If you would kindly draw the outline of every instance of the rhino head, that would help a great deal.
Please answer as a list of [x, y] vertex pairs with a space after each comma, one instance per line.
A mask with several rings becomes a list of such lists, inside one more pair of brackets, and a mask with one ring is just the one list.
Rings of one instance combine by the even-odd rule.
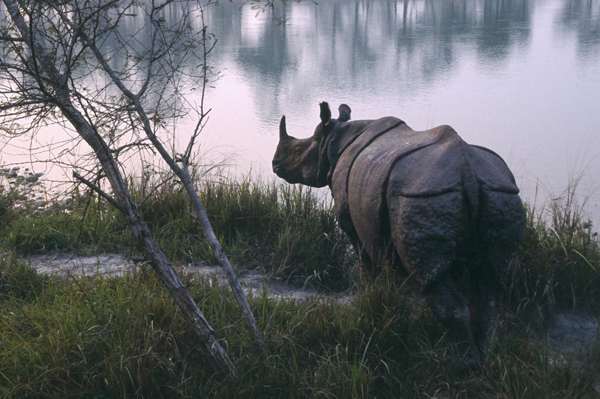
[[279, 142], [272, 163], [273, 170], [275, 174], [289, 183], [298, 183], [314, 187], [322, 187], [328, 184], [327, 175], [330, 167], [326, 153], [326, 139], [331, 133], [338, 121], [345, 122], [350, 119], [350, 107], [344, 104], [339, 107], [340, 115], [338, 120], [331, 119], [331, 112], [327, 102], [321, 102], [320, 107], [320, 121], [311, 137], [300, 139], [287, 134], [285, 115], [281, 119], [279, 129]]

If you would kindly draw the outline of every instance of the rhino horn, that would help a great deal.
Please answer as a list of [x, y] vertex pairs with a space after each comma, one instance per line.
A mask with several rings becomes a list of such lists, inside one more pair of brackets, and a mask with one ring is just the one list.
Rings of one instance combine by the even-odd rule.
[[318, 105], [320, 105], [320, 118], [324, 126], [328, 125], [331, 119], [331, 112], [329, 106], [327, 102], [322, 102]]
[[285, 115], [283, 115], [280, 121], [279, 129], [279, 133], [280, 139], [285, 139], [289, 137], [287, 133]]

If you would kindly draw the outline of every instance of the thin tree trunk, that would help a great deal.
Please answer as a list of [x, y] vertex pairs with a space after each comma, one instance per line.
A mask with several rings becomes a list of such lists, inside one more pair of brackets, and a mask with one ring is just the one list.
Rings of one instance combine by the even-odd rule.
[[[50, 77], [51, 84], [55, 91], [53, 98], [63, 114], [70, 122], [78, 133], [90, 146], [96, 155], [116, 197], [114, 202], [125, 215], [134, 235], [144, 247], [150, 258], [154, 270], [190, 323], [194, 331], [201, 340], [214, 360], [217, 367], [227, 370], [230, 374], [235, 375], [237, 370], [225, 350], [216, 337], [215, 332], [206, 319], [181, 281], [170, 263], [152, 236], [150, 229], [141, 218], [128, 190], [127, 186], [106, 143], [71, 102], [66, 82], [62, 82], [55, 66], [47, 62], [42, 62], [39, 67]], [[21, 14], [17, 0], [3, 0], [6, 7], [21, 37], [33, 53], [39, 60], [50, 60], [44, 48], [31, 40], [27, 24]], [[93, 189], [100, 190], [97, 186]]]
[[237, 278], [234, 270], [217, 237], [208, 216], [206, 209], [203, 205], [195, 189], [186, 163], [182, 162], [182, 176], [181, 181], [185, 188], [192, 202], [194, 214], [201, 226], [205, 237], [211, 247], [218, 262], [224, 270], [231, 288], [237, 301], [240, 305], [242, 312], [255, 336], [256, 342], [260, 350], [264, 350], [264, 339], [259, 329], [245, 294]]
[[149, 118], [141, 104], [139, 96], [130, 91], [112, 68], [96, 45], [82, 32], [80, 34], [86, 44], [90, 48], [105, 71], [119, 89], [123, 95], [127, 97], [135, 109], [142, 123], [142, 127], [147, 137], [171, 170], [179, 179], [184, 186], [192, 202], [195, 215], [199, 221], [205, 237], [209, 243], [215, 257], [225, 272], [231, 288], [249, 327], [254, 335], [256, 344], [260, 350], [264, 350], [264, 339], [258, 327], [253, 313], [246, 296], [241, 287], [238, 279], [229, 260], [217, 238], [206, 211], [195, 189], [187, 167], [187, 159], [183, 159], [181, 168], [157, 137], [152, 128]]

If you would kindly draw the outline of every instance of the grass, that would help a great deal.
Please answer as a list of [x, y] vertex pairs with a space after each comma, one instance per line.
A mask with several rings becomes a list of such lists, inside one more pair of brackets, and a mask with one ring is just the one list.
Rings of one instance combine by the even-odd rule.
[[447, 349], [442, 330], [427, 311], [411, 303], [403, 285], [388, 274], [365, 286], [350, 305], [316, 300], [300, 303], [271, 300], [261, 294], [250, 298], [259, 323], [267, 338], [268, 350], [263, 357], [253, 352], [251, 338], [230, 295], [204, 280], [186, 280], [186, 284], [226, 343], [240, 371], [239, 377], [233, 378], [213, 372], [202, 349], [197, 346], [182, 317], [152, 274], [142, 272], [116, 279], [88, 278], [68, 280], [38, 276], [11, 258], [0, 261], [0, 360], [0, 397], [19, 398], [89, 397], [94, 398], [132, 397], [305, 398], [401, 398], [424, 397], [481, 398], [570, 398], [593, 397], [599, 363], [597, 353], [584, 369], [548, 366], [547, 355], [541, 344], [517, 333], [503, 334], [488, 365], [480, 371], [459, 375], [448, 365]]
[[[550, 366], [548, 349], [532, 335], [556, 309], [582, 309], [600, 315], [600, 243], [574, 201], [574, 190], [544, 210], [529, 209], [524, 241], [504, 280], [507, 320], [488, 363], [483, 369], [462, 375], [452, 368], [443, 331], [427, 309], [415, 302], [412, 288], [388, 269], [372, 281], [360, 281], [350, 269], [354, 259], [336, 225], [330, 204], [320, 200], [309, 190], [245, 180], [207, 183], [199, 187], [219, 236], [237, 264], [264, 268], [275, 277], [301, 283], [308, 281], [325, 289], [336, 290], [354, 285], [358, 288], [352, 303], [344, 304], [325, 299], [302, 302], [276, 301], [257, 293], [249, 299], [267, 339], [268, 350], [262, 357], [254, 352], [251, 337], [228, 290], [219, 289], [209, 281], [185, 277], [185, 283], [225, 343], [241, 373], [236, 379], [214, 372], [174, 304], [151, 273], [143, 271], [120, 278], [92, 278], [62, 279], [38, 275], [14, 255], [59, 250], [88, 252], [107, 251], [136, 251], [120, 215], [95, 198], [76, 193], [63, 206], [31, 210], [12, 199], [5, 199], [0, 239], [6, 249], [0, 256], [0, 397], [15, 398], [89, 397], [94, 398], [132, 397], [401, 398], [594, 398], [600, 367], [600, 350], [594, 349], [583, 366]], [[188, 203], [176, 186], [167, 184], [153, 188], [134, 184], [136, 198], [146, 198], [140, 208], [168, 254], [181, 261], [212, 259], [189, 215]]]
[[[260, 268], [274, 277], [299, 285], [309, 282], [313, 286], [342, 290], [350, 285], [348, 270], [353, 260], [346, 238], [337, 227], [331, 203], [318, 198], [311, 190], [298, 186], [278, 185], [245, 179], [238, 181], [227, 179], [197, 185], [215, 229], [226, 251], [235, 264], [243, 268]], [[10, 213], [0, 228], [0, 242], [22, 255], [59, 251], [94, 253], [111, 251], [136, 253], [136, 245], [122, 216], [103, 201], [85, 194], [75, 193], [63, 205], [34, 212], [24, 211]], [[203, 261], [215, 264], [209, 245], [203, 240], [198, 226], [190, 216], [191, 210], [185, 193], [174, 183], [153, 186], [146, 182], [131, 183], [132, 190], [141, 203], [140, 210], [168, 257], [179, 262]]]
[[[320, 198], [312, 191], [304, 187], [266, 183], [247, 178], [242, 180], [224, 179], [216, 181], [205, 180], [197, 186], [218, 236], [235, 265], [247, 269], [258, 268], [273, 277], [298, 285], [308, 285], [327, 290], [344, 290], [355, 284], [356, 274], [353, 270], [355, 257], [346, 238], [337, 226], [331, 202]], [[585, 307], [589, 309], [600, 308], [600, 244], [576, 199], [576, 184], [572, 184], [559, 199], [543, 209], [528, 208], [528, 218], [524, 239], [509, 275], [505, 276], [506, 300], [511, 309], [544, 315], [558, 308]], [[103, 201], [86, 193], [75, 193], [60, 205], [32, 209], [22, 188], [17, 196], [0, 192], [0, 203], [5, 203], [0, 230], [0, 244], [22, 255], [60, 251], [87, 253], [110, 252], [137, 253], [136, 245], [122, 216]], [[215, 264], [211, 251], [193, 219], [186, 195], [172, 179], [161, 183], [149, 178], [129, 183], [134, 195], [141, 203], [140, 210], [168, 257], [178, 262], [202, 261]], [[20, 202], [6, 200], [14, 197], [21, 198]], [[25, 189], [32, 190], [29, 184]]]
[[565, 191], [564, 195], [555, 200], [548, 206], [540, 210], [528, 207], [528, 215], [524, 238], [518, 253], [513, 262], [510, 274], [505, 281], [505, 291], [508, 295], [507, 302], [513, 310], [525, 313], [537, 313], [542, 318], [559, 309], [576, 309], [596, 312], [600, 311], [600, 243], [597, 233], [593, 231], [591, 222], [584, 217], [583, 209], [576, 202], [576, 185], [572, 185]]

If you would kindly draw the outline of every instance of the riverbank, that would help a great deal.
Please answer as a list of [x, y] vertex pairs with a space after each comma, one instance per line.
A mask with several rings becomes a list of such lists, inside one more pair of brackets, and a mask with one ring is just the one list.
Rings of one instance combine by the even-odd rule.
[[[141, 259], [131, 259], [119, 254], [101, 254], [85, 256], [69, 253], [52, 253], [43, 255], [34, 255], [18, 260], [30, 267], [39, 274], [65, 278], [98, 277], [119, 277], [138, 272], [151, 270], [150, 265]], [[351, 299], [351, 292], [330, 292], [320, 291], [309, 287], [295, 286], [280, 280], [275, 279], [257, 269], [240, 269], [237, 274], [242, 289], [249, 295], [265, 295], [270, 299], [281, 299], [302, 301], [321, 298], [346, 303]], [[206, 279], [229, 290], [229, 285], [225, 273], [219, 265], [213, 265], [203, 262], [181, 264], [175, 263], [173, 266], [178, 274], [187, 276], [192, 279]]]
[[[310, 188], [265, 183], [248, 179], [222, 179], [215, 182], [205, 182], [199, 187], [200, 195], [206, 206], [215, 230], [232, 261], [246, 269], [257, 268], [275, 278], [299, 285], [310, 284], [315, 287], [340, 290], [348, 288], [351, 283], [348, 271], [354, 263], [347, 239], [337, 228], [331, 202], [317, 197]], [[5, 247], [13, 249], [20, 255], [44, 254], [50, 252], [65, 252], [88, 254], [111, 252], [140, 257], [137, 246], [122, 215], [97, 197], [77, 192], [68, 198], [38, 210], [26, 199], [19, 201], [7, 210], [0, 231], [0, 239]], [[136, 199], [141, 203], [140, 211], [164, 251], [171, 260], [180, 263], [191, 263], [201, 261], [214, 265], [213, 255], [198, 226], [191, 216], [191, 210], [184, 192], [172, 181], [165, 184], [152, 180], [130, 185]]]
[[[507, 275], [503, 276], [505, 320], [498, 342], [485, 369], [461, 376], [450, 366], [443, 330], [417, 300], [412, 286], [388, 269], [373, 281], [364, 281], [354, 270], [355, 259], [344, 237], [337, 229], [330, 204], [317, 198], [311, 191], [296, 187], [228, 180], [199, 187], [217, 230], [235, 264], [274, 280], [324, 293], [353, 292], [353, 299], [340, 302], [321, 295], [299, 301], [274, 298], [254, 289], [250, 301], [269, 344], [264, 358], [256, 354], [232, 297], [209, 277], [185, 275], [184, 280], [238, 365], [240, 376], [236, 379], [213, 373], [184, 320], [153, 275], [143, 269], [114, 278], [46, 276], [19, 262], [18, 258], [60, 251], [90, 255], [111, 251], [140, 257], [120, 215], [96, 198], [79, 192], [60, 204], [33, 209], [28, 199], [4, 199], [0, 237], [5, 253], [0, 260], [0, 397], [325, 397], [548, 398], [591, 397], [597, 394], [600, 359], [597, 346], [587, 343], [585, 357], [557, 357], [541, 337], [554, 316], [566, 309], [597, 317], [600, 313], [600, 248], [597, 237], [571, 203], [549, 207], [547, 218], [538, 211], [529, 210], [525, 239]], [[164, 185], [157, 189], [135, 185], [137, 198], [146, 198], [141, 208], [169, 256], [180, 263], [213, 262], [190, 217], [186, 199], [175, 185]], [[581, 323], [586, 333], [598, 328], [586, 318]]]
[[481, 370], [462, 375], [451, 368], [443, 331], [424, 307], [415, 306], [410, 289], [387, 274], [362, 287], [349, 303], [320, 299], [300, 301], [275, 300], [259, 293], [249, 299], [267, 339], [267, 353], [262, 357], [254, 352], [251, 337], [229, 292], [204, 279], [184, 277], [186, 285], [224, 340], [240, 371], [237, 379], [214, 373], [207, 365], [208, 359], [165, 291], [151, 273], [140, 271], [116, 278], [86, 277], [68, 279], [41, 275], [5, 256], [0, 262], [0, 356], [2, 360], [0, 396], [9, 398], [142, 397], [197, 397], [358, 398], [362, 397], [557, 398], [592, 397], [598, 388], [599, 355], [597, 350], [575, 357], [557, 357], [541, 339], [532, 339], [536, 334], [532, 327], [513, 317], [507, 318], [488, 364]]

